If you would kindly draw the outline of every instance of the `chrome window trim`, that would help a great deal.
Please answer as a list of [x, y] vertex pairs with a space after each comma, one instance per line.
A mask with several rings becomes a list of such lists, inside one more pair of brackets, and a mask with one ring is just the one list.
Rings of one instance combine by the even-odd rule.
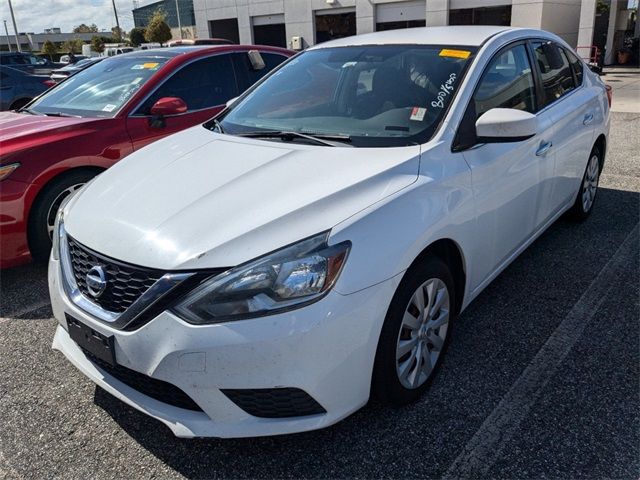
[[174, 288], [196, 273], [166, 273], [158, 280], [122, 313], [111, 312], [102, 308], [83, 295], [78, 286], [73, 273], [67, 235], [62, 223], [59, 230], [60, 239], [60, 255], [62, 284], [66, 294], [71, 302], [86, 313], [107, 324], [117, 329], [124, 329], [138, 317], [154, 305], [157, 301]]

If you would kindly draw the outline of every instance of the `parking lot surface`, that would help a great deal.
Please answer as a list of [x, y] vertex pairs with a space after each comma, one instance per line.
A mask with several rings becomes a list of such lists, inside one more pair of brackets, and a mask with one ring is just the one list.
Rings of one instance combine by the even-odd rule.
[[180, 478], [346, 478], [481, 478], [638, 478], [640, 474], [640, 306], [639, 301], [640, 113], [614, 113], [610, 148], [594, 212], [586, 222], [577, 225], [561, 218], [475, 300], [453, 326], [452, 341], [439, 373], [427, 394], [419, 403], [398, 409], [371, 404], [337, 425], [321, 431], [279, 437], [233, 440], [204, 439], [178, 440], [163, 425], [129, 407], [94, 386], [50, 346], [56, 324], [48, 304], [45, 267], [31, 265], [1, 272], [0, 288], [0, 415], [3, 423], [0, 438], [0, 477], [13, 478]]

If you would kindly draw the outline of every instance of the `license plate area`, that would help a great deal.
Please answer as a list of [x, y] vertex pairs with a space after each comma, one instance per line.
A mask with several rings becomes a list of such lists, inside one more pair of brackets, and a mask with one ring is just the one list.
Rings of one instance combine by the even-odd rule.
[[106, 336], [95, 330], [78, 320], [67, 314], [66, 319], [68, 327], [68, 331], [70, 338], [78, 344], [82, 348], [86, 350], [99, 359], [104, 361], [113, 366], [116, 366], [114, 340], [114, 336]]

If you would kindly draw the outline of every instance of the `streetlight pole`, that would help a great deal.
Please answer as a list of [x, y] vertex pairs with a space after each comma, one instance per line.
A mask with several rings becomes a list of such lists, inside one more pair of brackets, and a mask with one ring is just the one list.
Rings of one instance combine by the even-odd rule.
[[12, 6], [11, 0], [8, 0], [9, 7], [13, 25], [14, 29], [15, 38], [18, 52], [21, 52], [21, 48], [20, 43], [18, 36], [18, 32], [16, 24], [14, 12]]
[[179, 33], [180, 31], [180, 36], [181, 40], [183, 38], [183, 34], [181, 24], [180, 13], [179, 9], [178, 0], [175, 0], [176, 12], [177, 19], [178, 23]]
[[116, 26], [118, 34], [118, 40], [121, 41], [122, 39], [122, 33], [120, 29], [117, 11], [115, 1], [116, 0], [112, 0], [112, 4], [113, 6], [116, 23]]
[[7, 21], [3, 19], [5, 31], [8, 45], [9, 51], [10, 52], [12, 52], [12, 48], [9, 36], [9, 34], [7, 26]]

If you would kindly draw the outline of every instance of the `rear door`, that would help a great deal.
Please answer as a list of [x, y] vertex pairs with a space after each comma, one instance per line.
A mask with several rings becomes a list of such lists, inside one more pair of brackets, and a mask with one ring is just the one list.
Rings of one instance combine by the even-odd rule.
[[553, 210], [557, 211], [572, 201], [573, 197], [579, 186], [588, 158], [593, 141], [594, 131], [593, 121], [597, 106], [597, 99], [594, 93], [582, 87], [583, 66], [576, 56], [554, 42], [537, 40], [532, 43], [543, 92], [543, 111], [548, 111], [556, 127], [556, 135], [554, 144], [555, 156], [555, 167], [554, 182], [550, 198]]
[[[554, 169], [553, 152], [548, 148], [553, 139], [554, 129], [549, 115], [539, 111], [540, 107], [532, 67], [531, 55], [525, 41], [509, 45], [498, 52], [486, 67], [469, 104], [458, 132], [454, 150], [460, 150], [471, 170], [473, 189], [476, 207], [478, 241], [475, 245], [478, 250], [473, 257], [479, 259], [473, 269], [472, 288], [476, 288], [507, 261], [537, 230], [547, 215], [547, 196]], [[534, 113], [538, 118], [538, 133], [533, 137], [522, 141], [503, 143], [478, 143], [475, 134], [475, 122], [484, 113], [493, 108], [512, 108]], [[466, 139], [460, 145], [461, 137]]]
[[[239, 94], [230, 54], [224, 53], [195, 60], [181, 67], [151, 93], [133, 112], [127, 119], [127, 129], [135, 149], [139, 149], [157, 139], [206, 121], [223, 109], [227, 101]], [[155, 122], [151, 112], [152, 106], [160, 99], [166, 97], [179, 97], [186, 103], [188, 109], [186, 113], [164, 117], [163, 122]]]

